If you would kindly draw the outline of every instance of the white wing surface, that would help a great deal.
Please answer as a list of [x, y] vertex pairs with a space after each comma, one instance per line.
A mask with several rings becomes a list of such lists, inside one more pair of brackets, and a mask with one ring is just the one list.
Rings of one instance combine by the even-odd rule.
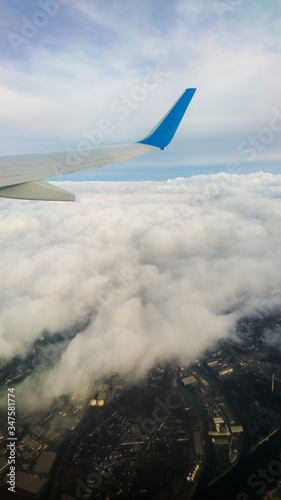
[[105, 146], [76, 150], [73, 158], [68, 151], [57, 151], [37, 153], [29, 153], [9, 155], [0, 155], [0, 196], [11, 198], [38, 200], [65, 201], [75, 201], [74, 195], [42, 180], [48, 178], [82, 171], [124, 161], [157, 150], [164, 149], [172, 139], [181, 120], [194, 94], [195, 89], [187, 89], [180, 97], [165, 116], [143, 140], [136, 143], [113, 146]]

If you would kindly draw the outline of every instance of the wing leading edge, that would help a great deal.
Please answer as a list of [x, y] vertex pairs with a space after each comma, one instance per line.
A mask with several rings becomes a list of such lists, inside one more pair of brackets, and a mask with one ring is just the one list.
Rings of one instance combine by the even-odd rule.
[[0, 197], [34, 200], [67, 201], [75, 201], [75, 196], [70, 193], [44, 181], [42, 179], [83, 171], [89, 169], [120, 162], [158, 150], [164, 149], [170, 143], [194, 94], [196, 89], [187, 89], [179, 98], [168, 112], [144, 139], [136, 143], [117, 146], [105, 146], [76, 150], [74, 157], [66, 151], [59, 151], [10, 155], [0, 155]]

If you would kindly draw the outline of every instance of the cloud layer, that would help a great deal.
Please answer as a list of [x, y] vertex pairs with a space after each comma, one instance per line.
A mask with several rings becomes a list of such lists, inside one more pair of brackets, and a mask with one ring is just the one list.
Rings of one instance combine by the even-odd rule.
[[222, 174], [181, 179], [160, 183], [149, 182], [139, 183], [60, 183], [63, 187], [79, 194], [77, 203], [22, 202], [1, 199], [0, 242], [1, 255], [0, 270], [1, 287], [0, 294], [0, 350], [2, 363], [17, 354], [24, 356], [44, 330], [54, 333], [91, 319], [88, 324], [67, 346], [61, 357], [52, 368], [43, 370], [40, 376], [30, 376], [20, 386], [18, 393], [26, 401], [40, 393], [46, 402], [63, 393], [78, 394], [89, 382], [116, 371], [128, 376], [140, 377], [156, 363], [176, 357], [187, 363], [193, 360], [217, 339], [234, 333], [236, 320], [243, 315], [280, 303], [281, 278], [280, 273], [281, 176], [260, 173], [247, 176]]

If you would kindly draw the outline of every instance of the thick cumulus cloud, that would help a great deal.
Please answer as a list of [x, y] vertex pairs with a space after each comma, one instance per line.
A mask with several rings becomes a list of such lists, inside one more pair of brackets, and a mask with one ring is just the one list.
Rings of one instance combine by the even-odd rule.
[[156, 363], [176, 358], [186, 363], [191, 362], [218, 339], [234, 333], [237, 318], [269, 306], [279, 305], [281, 284], [280, 265], [281, 231], [281, 177], [263, 173], [240, 176], [223, 174], [202, 176], [159, 183], [152, 182], [136, 183], [61, 183], [63, 187], [79, 194], [77, 203], [1, 201], [1, 218], [0, 222], [1, 248], [0, 275], [1, 280], [0, 349], [2, 364], [17, 354], [24, 357], [44, 331], [55, 333], [77, 325], [84, 325], [74, 339], [64, 342], [62, 354], [52, 366], [29, 376], [18, 388], [18, 396], [27, 401], [32, 397], [43, 393], [45, 403], [63, 393], [80, 394], [88, 384], [116, 371], [134, 378], [141, 376]]

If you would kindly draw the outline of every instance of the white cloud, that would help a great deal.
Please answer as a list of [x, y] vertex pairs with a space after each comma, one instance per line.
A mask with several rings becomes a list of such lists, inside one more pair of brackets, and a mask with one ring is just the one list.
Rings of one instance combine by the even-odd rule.
[[27, 379], [17, 391], [21, 401], [39, 393], [43, 394], [45, 403], [61, 393], [75, 393], [90, 380], [95, 380], [112, 371], [119, 371], [130, 376], [140, 376], [156, 362], [178, 357], [188, 364], [217, 339], [233, 333], [238, 318], [270, 304], [277, 305], [280, 297], [281, 279], [278, 272], [280, 259], [281, 176], [259, 173], [246, 176], [226, 175], [202, 176], [159, 183], [63, 183], [65, 187], [78, 194], [78, 202], [73, 204], [2, 200], [0, 225], [1, 243], [0, 277], [2, 285], [0, 292], [0, 350], [2, 359], [9, 359], [16, 354], [24, 355], [45, 328], [53, 333], [85, 320], [91, 315], [90, 323], [68, 345], [61, 359], [51, 370]]

